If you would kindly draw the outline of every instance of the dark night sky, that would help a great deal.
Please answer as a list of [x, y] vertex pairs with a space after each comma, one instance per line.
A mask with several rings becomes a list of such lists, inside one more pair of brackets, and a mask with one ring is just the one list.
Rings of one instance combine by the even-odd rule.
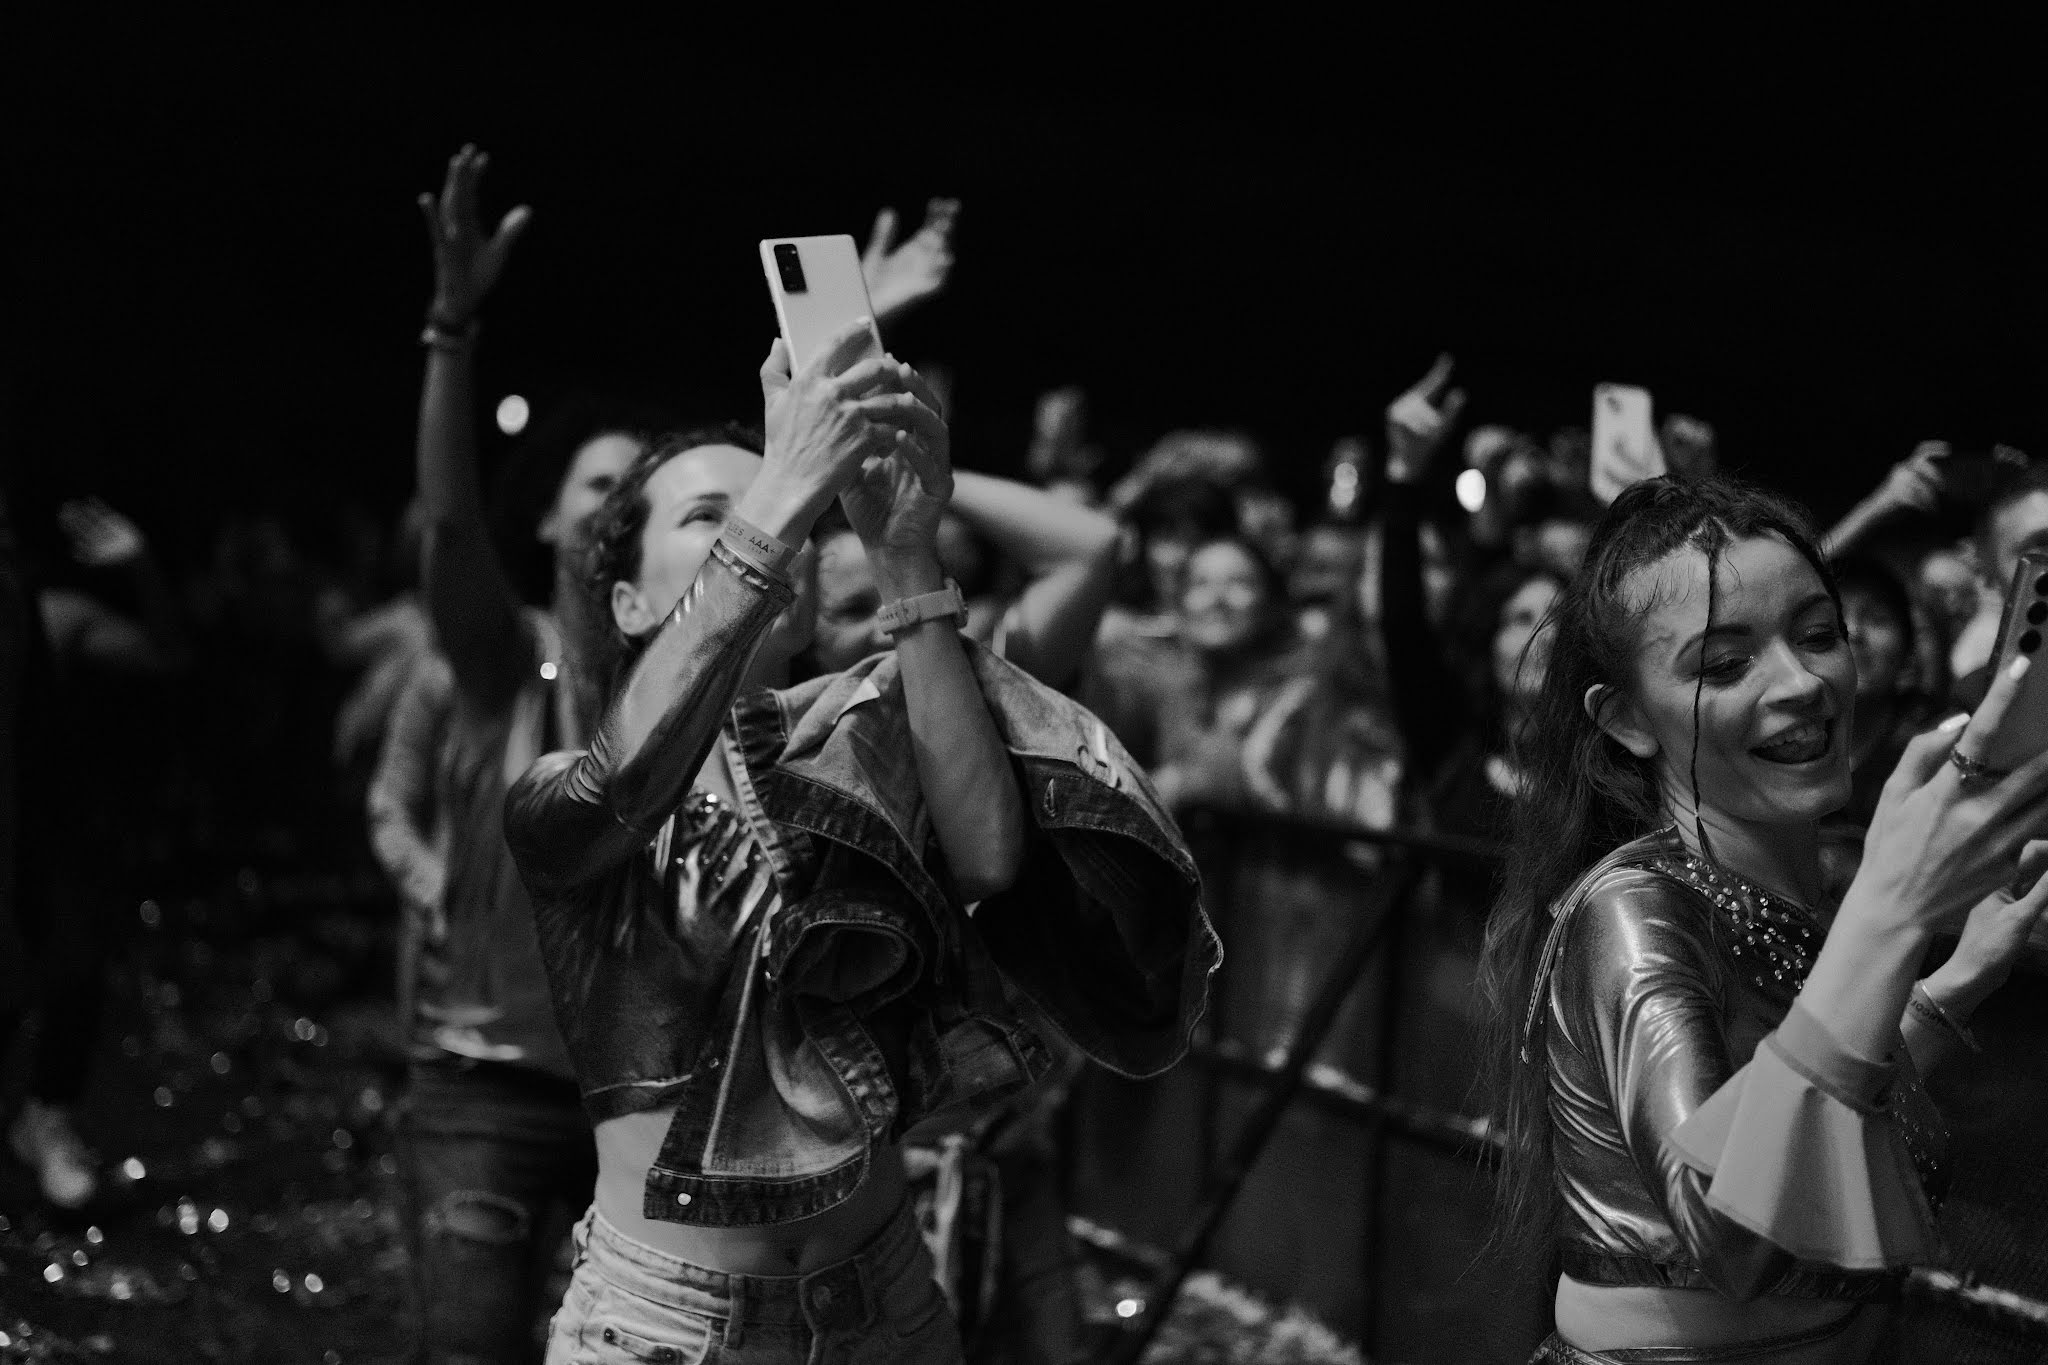
[[1612, 35], [1606, 46], [1493, 32], [1482, 52], [1459, 30], [1370, 39], [1290, 28], [1265, 41], [1179, 30], [1139, 44], [1081, 29], [892, 40], [878, 12], [861, 42], [792, 57], [787, 36], [651, 32], [600, 21], [539, 23], [331, 10], [196, 31], [91, 15], [0, 41], [10, 87], [5, 438], [19, 486], [48, 493], [98, 486], [188, 560], [222, 508], [280, 502], [311, 525], [346, 498], [387, 511], [406, 493], [428, 260], [413, 198], [465, 138], [493, 153], [489, 210], [528, 200], [538, 217], [487, 320], [485, 391], [545, 397], [581, 381], [660, 398], [692, 415], [758, 412], [753, 372], [774, 328], [752, 245], [761, 235], [865, 230], [875, 206], [955, 192], [966, 201], [955, 290], [891, 342], [960, 372], [960, 462], [1001, 470], [1017, 459], [1035, 391], [1065, 379], [1089, 385], [1108, 445], [1123, 456], [1176, 424], [1240, 423], [1266, 438], [1298, 492], [1338, 433], [1377, 428], [1380, 407], [1443, 347], [1457, 353], [1475, 417], [1541, 429], [1583, 418], [1596, 380], [1635, 382], [1718, 425], [1729, 462], [1834, 512], [1925, 434], [2048, 447], [2041, 403], [2040, 82], [1994, 70], [2031, 50], [2009, 34], [1928, 34], [1895, 20], [1877, 57], [1858, 35]]

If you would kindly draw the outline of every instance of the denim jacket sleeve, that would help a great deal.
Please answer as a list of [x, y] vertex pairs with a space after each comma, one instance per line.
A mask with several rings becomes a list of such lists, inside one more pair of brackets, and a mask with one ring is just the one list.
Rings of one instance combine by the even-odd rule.
[[637, 663], [584, 751], [552, 754], [538, 760], [509, 792], [505, 807], [506, 840], [529, 888], [537, 895], [558, 895], [612, 871], [648, 843], [688, 792], [703, 763], [762, 638], [794, 597], [792, 586], [756, 571], [716, 541], [701, 571]]
[[1094, 1060], [1127, 1076], [1154, 1075], [1179, 1061], [1207, 1001], [1209, 978], [1221, 961], [1221, 945], [1201, 905], [1199, 873], [1178, 828], [1139, 766], [1098, 717], [981, 649], [974, 660], [993, 715], [1019, 768], [1035, 839], [1016, 885], [979, 905], [973, 924], [997, 963]]

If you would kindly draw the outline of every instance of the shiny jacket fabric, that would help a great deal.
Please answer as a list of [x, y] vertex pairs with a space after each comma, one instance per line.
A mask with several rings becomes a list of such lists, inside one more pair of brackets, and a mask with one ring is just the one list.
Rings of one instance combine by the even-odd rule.
[[[1708, 1206], [1709, 1178], [1683, 1161], [1666, 1139], [1735, 1074], [1785, 1019], [1800, 983], [1772, 978], [1741, 952], [1742, 928], [1687, 878], [1685, 848], [1669, 828], [1625, 846], [1593, 869], [1559, 905], [1554, 973], [1549, 976], [1543, 1033], [1549, 1068], [1552, 1160], [1563, 1211], [1558, 1232], [1562, 1269], [1581, 1283], [1713, 1289], [1740, 1299], [1765, 1294], [1857, 1300], [1891, 1297], [1896, 1277], [1802, 1262]], [[1870, 1087], [1888, 1092], [1886, 1106], [1908, 1125], [1917, 1117], [1933, 1132], [1939, 1124], [1900, 1043], [1896, 1065]]]
[[[1221, 951], [1200, 908], [1194, 863], [1140, 772], [1092, 715], [973, 645], [973, 665], [1023, 786], [1034, 832], [1017, 885], [966, 912], [953, 889], [918, 789], [894, 654], [785, 691], [758, 690], [731, 704], [754, 648], [793, 595], [720, 544], [624, 686], [587, 752], [543, 757], [508, 795], [506, 833], [532, 894], [556, 1005], [592, 1120], [675, 1105], [677, 1111], [646, 1183], [647, 1217], [710, 1226], [754, 1226], [814, 1216], [851, 1195], [877, 1151], [919, 1120], [954, 1105], [990, 1103], [1029, 1084], [1053, 1066], [1044, 1017], [1101, 1063], [1134, 1076], [1160, 1072], [1181, 1056]], [[770, 913], [747, 915], [742, 900], [697, 897], [670, 848], [694, 780], [713, 743], [723, 743], [746, 822], [772, 868], [778, 894]]]

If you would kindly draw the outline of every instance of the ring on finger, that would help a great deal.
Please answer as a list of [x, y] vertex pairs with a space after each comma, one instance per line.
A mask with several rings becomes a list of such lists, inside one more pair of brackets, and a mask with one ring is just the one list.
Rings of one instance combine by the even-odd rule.
[[1961, 774], [1961, 782], [1965, 789], [1976, 790], [1994, 785], [2010, 774], [2010, 770], [1997, 768], [1981, 760], [1964, 754], [1959, 746], [1951, 750], [1949, 760]]

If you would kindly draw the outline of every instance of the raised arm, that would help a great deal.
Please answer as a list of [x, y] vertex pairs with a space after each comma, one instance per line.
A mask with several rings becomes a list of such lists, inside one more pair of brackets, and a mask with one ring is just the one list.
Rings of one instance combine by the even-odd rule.
[[[952, 617], [933, 617], [894, 633], [920, 786], [940, 846], [963, 901], [975, 902], [1009, 888], [1021, 866], [1025, 839], [1024, 808], [1014, 772]], [[959, 487], [950, 465], [949, 437], [936, 398], [918, 376], [904, 368], [904, 389], [885, 398], [904, 430], [895, 454], [857, 479], [842, 498], [848, 518], [866, 547], [881, 596], [887, 602], [943, 591], [944, 578], [935, 549], [938, 526], [948, 498]]]
[[1428, 783], [1472, 724], [1470, 703], [1445, 659], [1444, 644], [1427, 619], [1420, 547], [1420, 486], [1463, 408], [1463, 390], [1447, 390], [1452, 361], [1443, 355], [1422, 380], [1391, 403], [1386, 414], [1388, 449], [1384, 494], [1380, 617], [1388, 661], [1389, 682], [1397, 719], [1406, 743], [1408, 767], [1417, 783]]
[[531, 216], [524, 205], [507, 212], [494, 234], [484, 235], [478, 208], [479, 183], [488, 158], [470, 145], [450, 159], [441, 196], [419, 196], [434, 254], [435, 288], [423, 337], [427, 355], [416, 446], [416, 476], [426, 524], [423, 555], [423, 595], [441, 647], [450, 663], [457, 688], [470, 703], [489, 713], [507, 705], [523, 680], [531, 655], [516, 594], [490, 542], [478, 468], [473, 385], [478, 313]]
[[115, 671], [158, 674], [183, 672], [192, 664], [192, 650], [177, 601], [137, 524], [95, 497], [64, 504], [57, 517], [70, 542], [74, 559], [89, 567], [125, 571], [134, 588], [139, 615], [132, 619], [80, 594], [45, 593], [45, 614], [64, 618], [54, 633], [67, 639], [68, 654], [92, 666]]
[[1889, 470], [1883, 482], [1862, 500], [1823, 537], [1822, 550], [1831, 559], [1841, 557], [1880, 528], [1908, 513], [1932, 514], [1945, 483], [1940, 463], [1950, 454], [1949, 442], [1933, 440], [1920, 442], [1910, 457]]
[[587, 751], [551, 754], [536, 763], [507, 796], [506, 835], [526, 882], [537, 891], [561, 890], [603, 874], [643, 847], [680, 802], [701, 769], [733, 699], [746, 679], [757, 648], [779, 615], [795, 598], [795, 586], [749, 539], [748, 527], [789, 548], [804, 543], [816, 518], [870, 457], [885, 455], [896, 447], [885, 395], [900, 384], [893, 359], [851, 363], [866, 344], [868, 322], [864, 319], [840, 333], [831, 347], [792, 380], [785, 347], [778, 340], [763, 368], [767, 442], [764, 464], [725, 526], [691, 586], [663, 620], [603, 717]]
[[1058, 687], [1070, 682], [1090, 644], [1115, 584], [1119, 527], [1110, 517], [1018, 482], [959, 470], [955, 475], [951, 509], [1006, 555], [1021, 563], [1031, 579], [1004, 619], [1004, 657], [1048, 685]]

